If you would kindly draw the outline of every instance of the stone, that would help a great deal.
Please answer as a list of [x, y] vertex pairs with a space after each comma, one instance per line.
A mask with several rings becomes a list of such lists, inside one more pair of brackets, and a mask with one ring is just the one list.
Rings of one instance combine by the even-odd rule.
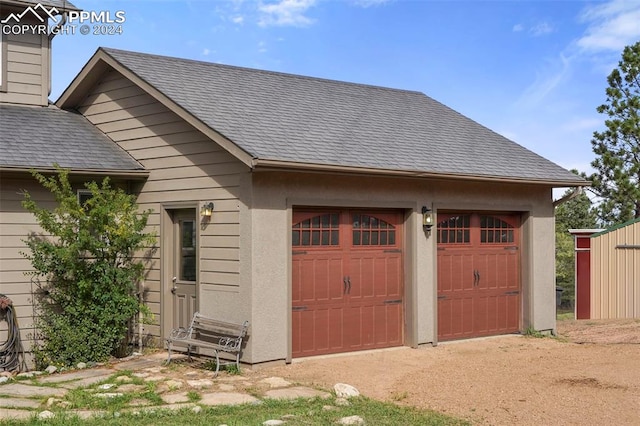
[[173, 390], [182, 388], [184, 384], [181, 380], [174, 380], [172, 379], [167, 381], [166, 380], [165, 385], [171, 390]]
[[184, 376], [189, 377], [196, 377], [200, 375], [200, 372], [194, 371], [189, 371], [184, 373]]
[[191, 387], [198, 389], [206, 388], [209, 387], [213, 386], [213, 381], [212, 381], [208, 379], [201, 379], [199, 380], [187, 380], [187, 384]]
[[291, 383], [280, 377], [271, 377], [260, 380], [260, 383], [264, 383], [268, 384], [271, 388], [278, 388], [287, 387], [291, 385]]
[[332, 411], [337, 409], [337, 407], [330, 405], [325, 405], [321, 408], [325, 411]]
[[348, 406], [352, 404], [345, 398], [336, 398], [335, 403], [338, 406]]
[[10, 378], [14, 376], [15, 375], [11, 372], [7, 371], [2, 371], [4, 372], [0, 372], [0, 377], [8, 377]]
[[76, 364], [76, 368], [82, 370], [82, 369], [86, 369], [87, 368], [87, 364], [84, 362], [78, 362], [80, 363]]
[[94, 369], [92, 370], [74, 371], [67, 373], [62, 374], [58, 374], [43, 378], [39, 380], [42, 383], [59, 383], [73, 380], [84, 379], [90, 379], [97, 378], [101, 381], [109, 377], [113, 374], [113, 371], [108, 369]]
[[202, 411], [202, 407], [198, 406], [196, 406], [192, 408], [192, 412], [196, 413], [196, 414], [201, 412]]
[[133, 373], [133, 376], [137, 378], [146, 378], [150, 376], [150, 374], [148, 373], [143, 372], [139, 372], [137, 373]]
[[47, 400], [46, 405], [47, 407], [51, 407], [55, 405], [56, 403], [62, 401], [60, 400], [52, 397]]
[[220, 391], [226, 392], [233, 391], [235, 390], [235, 386], [230, 384], [222, 383], [218, 385], [218, 387]]
[[[60, 387], [67, 389], [74, 389], [87, 387], [92, 385], [106, 380], [110, 378], [112, 374], [107, 374], [105, 375], [92, 377], [88, 377], [79, 380], [61, 384]], [[57, 375], [55, 376], [45, 378], [47, 379], [53, 379], [63, 377], [63, 375]], [[87, 370], [88, 372], [92, 370]]]
[[167, 404], [172, 404], [188, 402], [189, 398], [187, 392], [181, 392], [183, 393], [174, 394], [170, 394], [162, 395], [161, 397], [163, 401]]
[[145, 382], [157, 382], [166, 380], [166, 377], [161, 375], [155, 375], [153, 376], [149, 376], [145, 378], [144, 379]]
[[[38, 400], [21, 398], [2, 397], [0, 400], [0, 407], [15, 408], [36, 408], [40, 407], [40, 403]], [[0, 415], [0, 419], [2, 419], [2, 415]]]
[[94, 395], [95, 397], [108, 399], [109, 398], [114, 398], [123, 396], [123, 393], [118, 393], [115, 392], [111, 393], [97, 393]]
[[34, 412], [20, 409], [4, 409], [0, 408], [0, 418], [4, 421], [11, 419], [12, 420], [27, 420], [31, 418]]
[[348, 398], [360, 396], [360, 392], [354, 387], [350, 385], [343, 383], [338, 383], [334, 385], [334, 390], [337, 397], [342, 398]]
[[12, 383], [1, 386], [1, 394], [6, 395], [20, 397], [52, 397], [50, 396], [62, 398], [67, 394], [68, 390], [50, 387], [34, 386], [21, 383]]
[[363, 420], [360, 416], [354, 415], [355, 416], [344, 417], [338, 420], [337, 424], [348, 425], [364, 425], [365, 423], [364, 418]]
[[119, 376], [115, 378], [115, 382], [116, 381], [120, 383], [129, 383], [133, 381], [133, 380], [131, 377], [127, 376]]
[[24, 372], [16, 375], [16, 378], [19, 379], [33, 378], [36, 375], [32, 372]]
[[53, 374], [57, 372], [58, 370], [58, 368], [57, 367], [53, 365], [49, 365], [45, 370], [45, 372], [49, 374]]
[[281, 420], [274, 419], [272, 420], [268, 420], [262, 423], [263, 426], [277, 426], [285, 424], [285, 421]]
[[0, 377], [0, 384], [8, 382], [10, 380], [9, 377], [5, 376], [1, 376], [3, 377]]
[[214, 393], [203, 394], [199, 404], [211, 406], [216, 405], [238, 405], [246, 403], [251, 403], [253, 404], [259, 401], [258, 399], [250, 395], [241, 393], [235, 393], [218, 392]]
[[130, 383], [131, 384], [126, 384], [118, 386], [118, 391], [124, 393], [133, 393], [140, 392], [146, 389], [146, 385], [138, 385]]
[[106, 383], [108, 384], [103, 384], [97, 387], [99, 388], [96, 389], [103, 390], [108, 390], [113, 388], [117, 385], [110, 383]]
[[38, 414], [38, 419], [42, 420], [51, 419], [55, 417], [55, 415], [53, 412], [46, 410]]
[[309, 398], [319, 397], [324, 398], [328, 398], [332, 395], [326, 392], [320, 391], [307, 387], [298, 386], [300, 387], [296, 387], [277, 389], [273, 389], [266, 392], [265, 395], [266, 398], [275, 399], [286, 399]]

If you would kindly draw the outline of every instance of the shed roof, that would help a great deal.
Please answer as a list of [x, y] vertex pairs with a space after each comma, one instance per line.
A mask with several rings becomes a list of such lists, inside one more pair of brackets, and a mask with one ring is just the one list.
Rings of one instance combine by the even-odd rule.
[[598, 237], [609, 233], [617, 230], [623, 228], [634, 225], [635, 224], [640, 223], [640, 218], [635, 218], [619, 224], [618, 224], [594, 234], [590, 236], [593, 238]]
[[[141, 79], [189, 114], [226, 138], [254, 159], [254, 164], [266, 164], [270, 161], [307, 166], [330, 166], [351, 169], [370, 169], [407, 172], [425, 176], [429, 175], [531, 181], [559, 186], [588, 185], [586, 181], [561, 167], [419, 92], [343, 82], [113, 49], [100, 48], [96, 55], [104, 53], [122, 67]], [[66, 108], [70, 94], [65, 92], [57, 103]]]
[[127, 153], [79, 114], [62, 110], [54, 106], [43, 107], [0, 104], [0, 152], [0, 169], [51, 168], [53, 163], [57, 163], [62, 167], [78, 170], [95, 171], [108, 171], [143, 172], [144, 168]]

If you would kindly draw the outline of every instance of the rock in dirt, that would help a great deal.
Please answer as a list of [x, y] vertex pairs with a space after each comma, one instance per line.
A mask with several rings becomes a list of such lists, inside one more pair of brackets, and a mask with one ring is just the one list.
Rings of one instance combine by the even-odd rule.
[[364, 425], [365, 423], [364, 419], [359, 416], [355, 415], [354, 416], [344, 417], [338, 420], [338, 424], [347, 425]]
[[348, 398], [360, 396], [360, 392], [354, 387], [350, 385], [343, 383], [338, 383], [334, 385], [334, 389], [338, 398]]

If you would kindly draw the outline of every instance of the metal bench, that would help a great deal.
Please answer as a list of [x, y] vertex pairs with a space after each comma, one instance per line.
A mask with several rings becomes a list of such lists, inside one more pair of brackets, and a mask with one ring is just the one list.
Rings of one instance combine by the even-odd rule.
[[[168, 356], [167, 363], [171, 363], [172, 345], [186, 345], [189, 359], [191, 361], [191, 347], [200, 347], [210, 349], [215, 352], [216, 364], [216, 369], [215, 374], [217, 375], [221, 365], [226, 365], [235, 364], [239, 372], [240, 367], [239, 360], [242, 347], [242, 342], [247, 332], [249, 322], [245, 321], [243, 324], [239, 324], [220, 321], [206, 316], [198, 312], [195, 312], [188, 329], [182, 327], [172, 330], [170, 336], [166, 339], [168, 347]], [[223, 352], [235, 354], [235, 361], [220, 360], [218, 352]]]

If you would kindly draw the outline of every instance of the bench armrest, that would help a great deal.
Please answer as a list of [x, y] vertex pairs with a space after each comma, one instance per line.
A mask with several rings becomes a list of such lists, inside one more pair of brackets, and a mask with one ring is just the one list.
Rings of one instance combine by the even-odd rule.
[[179, 327], [179, 328], [172, 330], [169, 336], [170, 341], [171, 340], [183, 340], [189, 338], [189, 337], [191, 333], [191, 329], [188, 329], [183, 327]]

